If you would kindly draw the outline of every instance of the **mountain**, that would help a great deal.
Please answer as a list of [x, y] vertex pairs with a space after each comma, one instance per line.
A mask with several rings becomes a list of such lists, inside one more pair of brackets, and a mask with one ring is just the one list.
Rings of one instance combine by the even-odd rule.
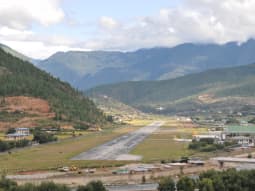
[[22, 54], [11, 48], [10, 47], [0, 43], [0, 48], [5, 51], [5, 52], [10, 54], [24, 61], [32, 61], [32, 59]]
[[47, 73], [38, 69], [30, 63], [13, 56], [0, 48], [0, 117], [0, 126], [8, 127], [9, 126], [46, 126], [66, 124], [73, 125], [81, 124], [86, 125], [94, 124], [97, 125], [102, 124], [106, 122], [105, 118], [101, 111], [97, 109], [94, 103], [80, 93], [73, 89], [70, 85], [52, 77]]
[[94, 102], [103, 112], [109, 116], [112, 116], [114, 121], [119, 122], [125, 122], [133, 119], [144, 118], [149, 117], [140, 111], [130, 106], [116, 100], [110, 97], [103, 95], [94, 95], [96, 96], [90, 98], [94, 101]]
[[108, 96], [147, 112], [161, 112], [170, 113], [196, 110], [203, 109], [209, 109], [216, 108], [232, 110], [234, 107], [239, 108], [247, 105], [255, 105], [255, 98], [254, 100], [255, 92], [255, 64], [248, 65], [230, 68], [207, 70], [209, 71], [188, 75], [174, 79], [159, 81], [152, 81], [130, 82], [120, 83], [112, 85], [106, 85], [97, 87], [92, 89], [88, 92], [92, 97], [96, 95], [103, 95]]
[[79, 51], [59, 52], [53, 55], [47, 59], [40, 62], [37, 66], [42, 69], [61, 79], [70, 83], [75, 87], [82, 90], [101, 85], [121, 82], [126, 81], [155, 80], [163, 80], [176, 78], [187, 74], [201, 72], [210, 69], [230, 67], [249, 64], [255, 62], [255, 40], [250, 40], [240, 45], [234, 41], [223, 45], [209, 44], [194, 44], [190, 43], [182, 44], [172, 48], [159, 48], [143, 49], [132, 52], [115, 52], [99, 51], [83, 52]]

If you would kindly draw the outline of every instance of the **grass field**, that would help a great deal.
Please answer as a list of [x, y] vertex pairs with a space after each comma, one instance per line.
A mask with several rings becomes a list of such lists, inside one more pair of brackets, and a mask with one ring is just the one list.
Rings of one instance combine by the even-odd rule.
[[92, 132], [80, 137], [73, 139], [69, 139], [63, 140], [58, 143], [43, 145], [27, 148], [14, 152], [10, 154], [0, 154], [0, 171], [9, 172], [13, 172], [35, 170], [44, 170], [57, 169], [58, 167], [74, 165], [81, 167], [91, 167], [114, 166], [126, 163], [125, 162], [115, 161], [74, 161], [68, 160], [72, 157], [91, 148], [101, 144], [123, 134], [127, 133], [139, 127], [132, 127], [126, 126], [121, 128], [109, 129], [102, 132]]
[[154, 133], [146, 139], [133, 150], [131, 154], [139, 155], [143, 156], [143, 161], [146, 162], [156, 161], [163, 160], [169, 160], [178, 159], [183, 156], [189, 156], [195, 153], [188, 149], [188, 144], [190, 143], [180, 142], [174, 141], [174, 138], [191, 138], [193, 133], [202, 133], [206, 131], [206, 129], [197, 128], [191, 127], [187, 124], [174, 120], [168, 120], [165, 125], [160, 128], [160, 130]]
[[5, 134], [1, 132], [0, 133], [0, 140], [4, 140], [5, 138]]
[[[60, 142], [32, 147], [19, 150], [11, 153], [0, 154], [0, 171], [9, 173], [10, 172], [28, 171], [37, 170], [56, 170], [58, 167], [75, 165], [79, 167], [93, 167], [116, 166], [128, 163], [124, 161], [74, 161], [68, 160], [72, 157], [121, 135], [128, 133], [151, 123], [156, 118], [130, 121], [131, 124], [120, 127], [105, 130], [101, 132], [87, 132], [82, 136], [71, 139], [65, 139], [71, 136], [68, 134], [59, 136]], [[187, 149], [188, 143], [178, 142], [172, 140], [176, 137], [181, 138], [190, 138], [195, 133], [200, 133], [205, 131], [205, 129], [201, 129], [195, 128], [188, 123], [185, 123], [174, 120], [169, 120], [169, 118], [161, 118], [157, 120], [165, 120], [166, 122], [159, 130], [147, 138], [133, 150], [131, 154], [142, 155], [144, 163], [145, 162], [176, 159], [182, 156], [186, 156], [192, 154], [190, 150]]]

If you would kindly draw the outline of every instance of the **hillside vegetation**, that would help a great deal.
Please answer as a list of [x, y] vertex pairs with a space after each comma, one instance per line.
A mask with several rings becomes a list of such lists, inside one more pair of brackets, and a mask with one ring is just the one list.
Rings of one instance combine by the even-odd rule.
[[91, 96], [100, 94], [109, 96], [113, 98], [144, 110], [155, 110], [155, 108], [161, 106], [165, 107], [165, 110], [169, 112], [188, 109], [196, 109], [200, 107], [217, 106], [217, 104], [228, 103], [227, 105], [242, 103], [247, 103], [254, 104], [255, 86], [254, 87], [255, 79], [255, 64], [249, 65], [231, 68], [219, 69], [211, 70], [197, 74], [193, 74], [171, 80], [157, 81], [128, 82], [112, 85], [100, 86], [90, 90], [89, 92]]
[[77, 91], [73, 89], [70, 85], [52, 77], [48, 74], [38, 69], [28, 62], [22, 60], [11, 55], [0, 49], [0, 97], [1, 105], [4, 109], [5, 104], [7, 104], [7, 100], [10, 100], [9, 97], [16, 96], [39, 98], [46, 100], [49, 104], [51, 111], [55, 113], [55, 117], [59, 120], [63, 120], [71, 122], [85, 122], [91, 124], [100, 124], [105, 122], [105, 118], [100, 110], [97, 109], [94, 103]]

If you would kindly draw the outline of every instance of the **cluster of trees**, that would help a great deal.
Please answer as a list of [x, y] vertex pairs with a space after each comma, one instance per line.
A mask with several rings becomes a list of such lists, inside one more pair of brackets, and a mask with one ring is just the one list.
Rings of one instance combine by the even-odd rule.
[[209, 152], [219, 150], [221, 150], [229, 146], [236, 144], [237, 143], [231, 142], [225, 142], [222, 144], [215, 143], [214, 139], [210, 138], [202, 138], [204, 139], [200, 139], [200, 141], [194, 140], [190, 143], [188, 148], [194, 150], [196, 150], [202, 152]]
[[[71, 189], [64, 185], [58, 184], [56, 184], [52, 182], [46, 182], [42, 183], [39, 185], [30, 184], [28, 183], [24, 185], [17, 185], [17, 183], [11, 180], [7, 179], [3, 176], [0, 180], [0, 191], [71, 191]], [[80, 191], [106, 191], [106, 189], [102, 183], [103, 182], [97, 181], [93, 181], [84, 186], [80, 186], [75, 190]]]
[[30, 143], [30, 141], [25, 139], [21, 140], [15, 141], [4, 141], [0, 140], [0, 152], [8, 151], [9, 150], [15, 148], [20, 148], [28, 146]]
[[79, 186], [77, 190], [78, 191], [107, 191], [107, 190], [104, 186], [101, 181], [93, 181], [89, 183], [85, 186]]
[[202, 152], [209, 152], [222, 149], [224, 148], [224, 145], [222, 144], [215, 144], [213, 139], [207, 138], [203, 138], [205, 139], [200, 139], [200, 141], [194, 140], [189, 144], [189, 149], [196, 150]]
[[[6, 53], [0, 48], [0, 85], [0, 97], [13, 96], [28, 96], [41, 98], [46, 100], [49, 102], [52, 109], [56, 114], [56, 120], [81, 121], [85, 121], [89, 123], [95, 124], [102, 124], [106, 122], [106, 118], [101, 111], [96, 108], [95, 104], [81, 93], [73, 89], [70, 85], [59, 80], [54, 78], [45, 72], [41, 71], [31, 64], [10, 55]], [[2, 70], [6, 71], [1, 73], [1, 69]]]
[[186, 177], [182, 177], [176, 182], [170, 177], [165, 177], [160, 180], [158, 190], [161, 191], [175, 191], [175, 185], [178, 191], [192, 191], [196, 190], [205, 191], [254, 191], [255, 185], [255, 170], [247, 170], [237, 171], [234, 169], [230, 169], [223, 172], [211, 170], [203, 173], [196, 179], [185, 176]]
[[50, 142], [57, 141], [57, 137], [52, 134], [45, 132], [44, 132], [40, 130], [35, 130], [33, 133], [34, 139], [33, 137], [33, 141], [35, 141], [41, 144], [47, 143]]

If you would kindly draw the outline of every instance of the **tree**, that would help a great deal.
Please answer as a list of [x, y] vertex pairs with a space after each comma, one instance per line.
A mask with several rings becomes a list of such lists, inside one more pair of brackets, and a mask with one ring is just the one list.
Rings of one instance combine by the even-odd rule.
[[11, 190], [13, 188], [17, 187], [17, 183], [13, 181], [8, 179], [4, 176], [2, 176], [0, 180], [0, 190], [6, 191], [7, 190]]
[[204, 179], [200, 180], [199, 185], [199, 191], [214, 191], [213, 184], [212, 180], [208, 178], [202, 178]]
[[159, 182], [158, 191], [175, 191], [175, 184], [174, 180], [170, 177], [165, 177], [161, 178]]
[[54, 135], [44, 132], [43, 132], [39, 130], [35, 130], [34, 132], [34, 136], [33, 141], [36, 141], [40, 143], [41, 144], [54, 141], [57, 141], [57, 137], [54, 136]]
[[178, 181], [177, 185], [178, 191], [194, 191], [195, 187], [196, 189], [196, 184], [194, 180], [188, 177], [183, 177]]
[[100, 181], [93, 181], [89, 182], [86, 186], [79, 186], [77, 190], [78, 191], [107, 191], [102, 182]]
[[15, 128], [9, 128], [6, 133], [7, 134], [11, 134], [16, 132]]

